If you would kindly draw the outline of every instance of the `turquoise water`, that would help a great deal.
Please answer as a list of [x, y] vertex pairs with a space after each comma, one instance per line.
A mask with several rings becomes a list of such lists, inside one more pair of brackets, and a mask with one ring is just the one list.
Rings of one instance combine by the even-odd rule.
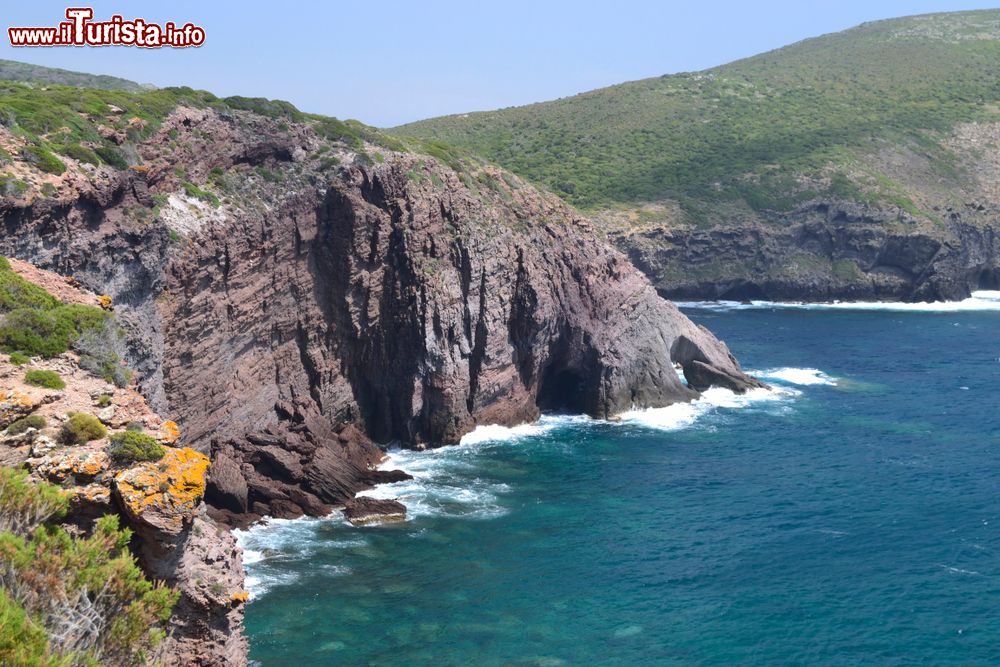
[[460, 446], [422, 453], [395, 452], [391, 463], [416, 473], [417, 480], [375, 490], [381, 496], [398, 496], [411, 507], [411, 519], [400, 526], [354, 529], [335, 519], [275, 522], [243, 536], [254, 597], [246, 610], [252, 658], [262, 665], [600, 665], [745, 664], [999, 664], [1000, 654], [1000, 312], [905, 312], [757, 308], [687, 311], [726, 340], [748, 368], [764, 371], [777, 390], [740, 398], [716, 389], [700, 404], [630, 414], [617, 425], [560, 415], [523, 428], [478, 430]]

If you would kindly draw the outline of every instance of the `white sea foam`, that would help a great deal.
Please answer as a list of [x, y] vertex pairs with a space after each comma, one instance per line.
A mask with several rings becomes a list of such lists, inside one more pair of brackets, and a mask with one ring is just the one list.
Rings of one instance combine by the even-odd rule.
[[816, 368], [799, 368], [785, 367], [780, 368], [756, 371], [747, 371], [752, 375], [768, 381], [778, 381], [796, 385], [837, 385], [836, 379], [831, 377]]
[[902, 312], [931, 312], [1000, 311], [1000, 291], [991, 291], [983, 290], [973, 292], [969, 298], [959, 301], [919, 302], [915, 303], [893, 302], [851, 302], [809, 303], [758, 301], [743, 302], [731, 301], [711, 301], [677, 302], [678, 306], [683, 308], [704, 309], [720, 311], [762, 309], [844, 310], [856, 310]]
[[[267, 519], [245, 530], [233, 530], [234, 534], [243, 551], [243, 563], [247, 571], [245, 586], [250, 593], [251, 599], [257, 599], [273, 588], [293, 584], [299, 576], [281, 565], [291, 561], [310, 560], [319, 550], [367, 546], [363, 536], [350, 539], [326, 539], [318, 532], [326, 525], [343, 522], [338, 513], [325, 518]], [[332, 576], [347, 573], [349, 569], [331, 565], [326, 571]]]
[[[545, 415], [536, 422], [510, 427], [491, 425], [480, 426], [462, 438], [460, 444], [423, 451], [404, 449], [391, 449], [380, 467], [384, 469], [400, 469], [412, 475], [413, 479], [378, 486], [358, 494], [378, 498], [394, 498], [406, 505], [408, 521], [419, 517], [442, 516], [484, 519], [500, 516], [508, 511], [501, 500], [511, 489], [506, 484], [476, 475], [484, 458], [493, 448], [523, 445], [525, 441], [541, 438], [565, 428], [602, 424], [636, 426], [671, 431], [689, 426], [706, 414], [718, 410], [741, 409], [756, 405], [785, 402], [800, 394], [799, 390], [784, 385], [769, 389], [756, 389], [740, 395], [722, 388], [713, 388], [704, 392], [698, 400], [655, 409], [632, 410], [621, 414], [619, 422], [601, 422], [582, 415]], [[305, 518], [293, 520], [270, 519], [245, 530], [234, 531], [244, 552], [244, 562], [248, 572], [246, 584], [252, 599], [258, 598], [273, 588], [293, 583], [298, 575], [282, 566], [283, 562], [308, 559], [323, 549], [367, 547], [364, 529], [355, 531], [356, 538], [326, 537], [321, 533], [332, 524], [349, 526], [337, 513], [326, 518]], [[830, 379], [817, 369], [777, 369], [767, 378], [785, 376], [786, 383], [817, 384]], [[331, 577], [346, 574], [349, 569], [335, 565], [328, 568]], [[552, 446], [572, 447], [556, 437], [550, 441]]]
[[622, 424], [638, 425], [657, 430], [674, 431], [690, 426], [703, 416], [718, 409], [742, 409], [762, 403], [785, 401], [800, 394], [799, 390], [783, 387], [776, 387], [769, 389], [754, 389], [740, 395], [723, 388], [712, 388], [702, 393], [700, 398], [689, 403], [679, 403], [661, 408], [650, 408], [630, 410], [619, 415]]

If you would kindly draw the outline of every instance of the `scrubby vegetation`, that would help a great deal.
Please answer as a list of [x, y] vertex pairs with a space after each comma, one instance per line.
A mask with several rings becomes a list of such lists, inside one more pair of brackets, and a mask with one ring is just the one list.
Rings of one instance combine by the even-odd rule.
[[165, 455], [166, 451], [153, 437], [147, 434], [133, 430], [128, 430], [112, 434], [109, 439], [108, 453], [117, 463], [128, 463], [144, 461], [155, 461], [160, 459]]
[[23, 433], [30, 428], [38, 429], [39, 430], [45, 428], [47, 423], [45, 418], [40, 415], [28, 415], [28, 416], [18, 419], [8, 425], [6, 432], [10, 435], [15, 435]]
[[88, 74], [6, 60], [0, 60], [0, 80], [32, 82], [111, 90], [139, 91], [143, 89], [141, 85], [135, 82], [113, 76]]
[[35, 386], [51, 389], [59, 390], [65, 388], [66, 384], [64, 380], [55, 372], [46, 370], [29, 370], [24, 377], [25, 383]]
[[60, 431], [60, 441], [65, 444], [82, 444], [105, 437], [107, 433], [106, 427], [95, 417], [85, 413], [71, 413], [68, 418], [63, 424]]
[[71, 347], [79, 353], [81, 367], [119, 386], [126, 386], [131, 381], [131, 372], [121, 363], [122, 335], [112, 315], [101, 308], [76, 304], [64, 304], [40, 287], [29, 282], [14, 272], [5, 258], [0, 257], [0, 349], [13, 354], [52, 357], [67, 351]]
[[[221, 99], [208, 92], [182, 87], [142, 90], [137, 86], [116, 86], [112, 89], [89, 88], [89, 82], [76, 85], [74, 77], [51, 76], [57, 80], [62, 79], [72, 84], [40, 87], [32, 82], [45, 68], [37, 68], [36, 77], [14, 77], [22, 81], [2, 80], [5, 72], [12, 71], [0, 60], [0, 123], [28, 142], [20, 157], [49, 173], [62, 174], [67, 167], [57, 153], [90, 165], [106, 164], [121, 170], [141, 162], [134, 145], [155, 133], [166, 116], [179, 105], [201, 108], [212, 107], [221, 111], [244, 110], [272, 118], [285, 118], [292, 121], [312, 124], [319, 135], [360, 150], [364, 141], [392, 150], [408, 150], [402, 142], [356, 120], [344, 120], [301, 112], [288, 102], [261, 98], [232, 97]], [[185, 189], [196, 188], [198, 192], [188, 192], [215, 205], [214, 195], [187, 182]], [[123, 144], [109, 138], [113, 133], [125, 138]]]
[[67, 498], [57, 487], [44, 483], [32, 484], [23, 472], [0, 467], [0, 651], [0, 664], [21, 665], [131, 665], [143, 663], [164, 635], [162, 627], [177, 600], [178, 592], [147, 581], [128, 549], [130, 531], [120, 529], [116, 515], [99, 518], [90, 536], [76, 538], [52, 523], [66, 513]]
[[[942, 141], [943, 134], [957, 122], [998, 118], [1000, 93], [1000, 10], [904, 18], [868, 24], [845, 32], [807, 40], [785, 48], [698, 73], [686, 73], [626, 83], [551, 102], [496, 111], [439, 118], [399, 127], [392, 131], [463, 146], [556, 191], [581, 207], [601, 207], [674, 198], [690, 213], [720, 203], [741, 201], [753, 209], [788, 209], [830, 187], [830, 173], [841, 171], [841, 182], [854, 178], [851, 167], [858, 155], [886, 144], [908, 146], [927, 159], [939, 179], [956, 179], [955, 157]], [[864, 201], [898, 203], [906, 209], [907, 197], [886, 174], [877, 174], [871, 185], [855, 178], [854, 188], [833, 193]]]
[[26, 364], [30, 362], [30, 357], [27, 355], [20, 352], [14, 352], [10, 353], [9, 357], [10, 363], [16, 366], [21, 366]]

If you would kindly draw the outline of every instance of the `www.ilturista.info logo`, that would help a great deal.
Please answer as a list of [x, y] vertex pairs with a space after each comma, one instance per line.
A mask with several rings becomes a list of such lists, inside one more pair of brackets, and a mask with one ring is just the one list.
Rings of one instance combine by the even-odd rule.
[[16, 47], [39, 46], [135, 46], [147, 48], [173, 47], [180, 48], [201, 46], [205, 40], [205, 29], [191, 23], [178, 26], [172, 21], [161, 25], [138, 18], [126, 21], [121, 15], [113, 15], [109, 21], [93, 22], [93, 8], [79, 7], [65, 9], [66, 20], [53, 27], [9, 27], [8, 32], [11, 45]]

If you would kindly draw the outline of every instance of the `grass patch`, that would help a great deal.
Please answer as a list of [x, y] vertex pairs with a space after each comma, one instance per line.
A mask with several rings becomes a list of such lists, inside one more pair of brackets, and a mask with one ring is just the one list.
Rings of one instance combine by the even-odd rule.
[[30, 370], [25, 374], [24, 379], [25, 383], [34, 386], [57, 390], [65, 389], [66, 385], [65, 382], [56, 372], [45, 370]]

